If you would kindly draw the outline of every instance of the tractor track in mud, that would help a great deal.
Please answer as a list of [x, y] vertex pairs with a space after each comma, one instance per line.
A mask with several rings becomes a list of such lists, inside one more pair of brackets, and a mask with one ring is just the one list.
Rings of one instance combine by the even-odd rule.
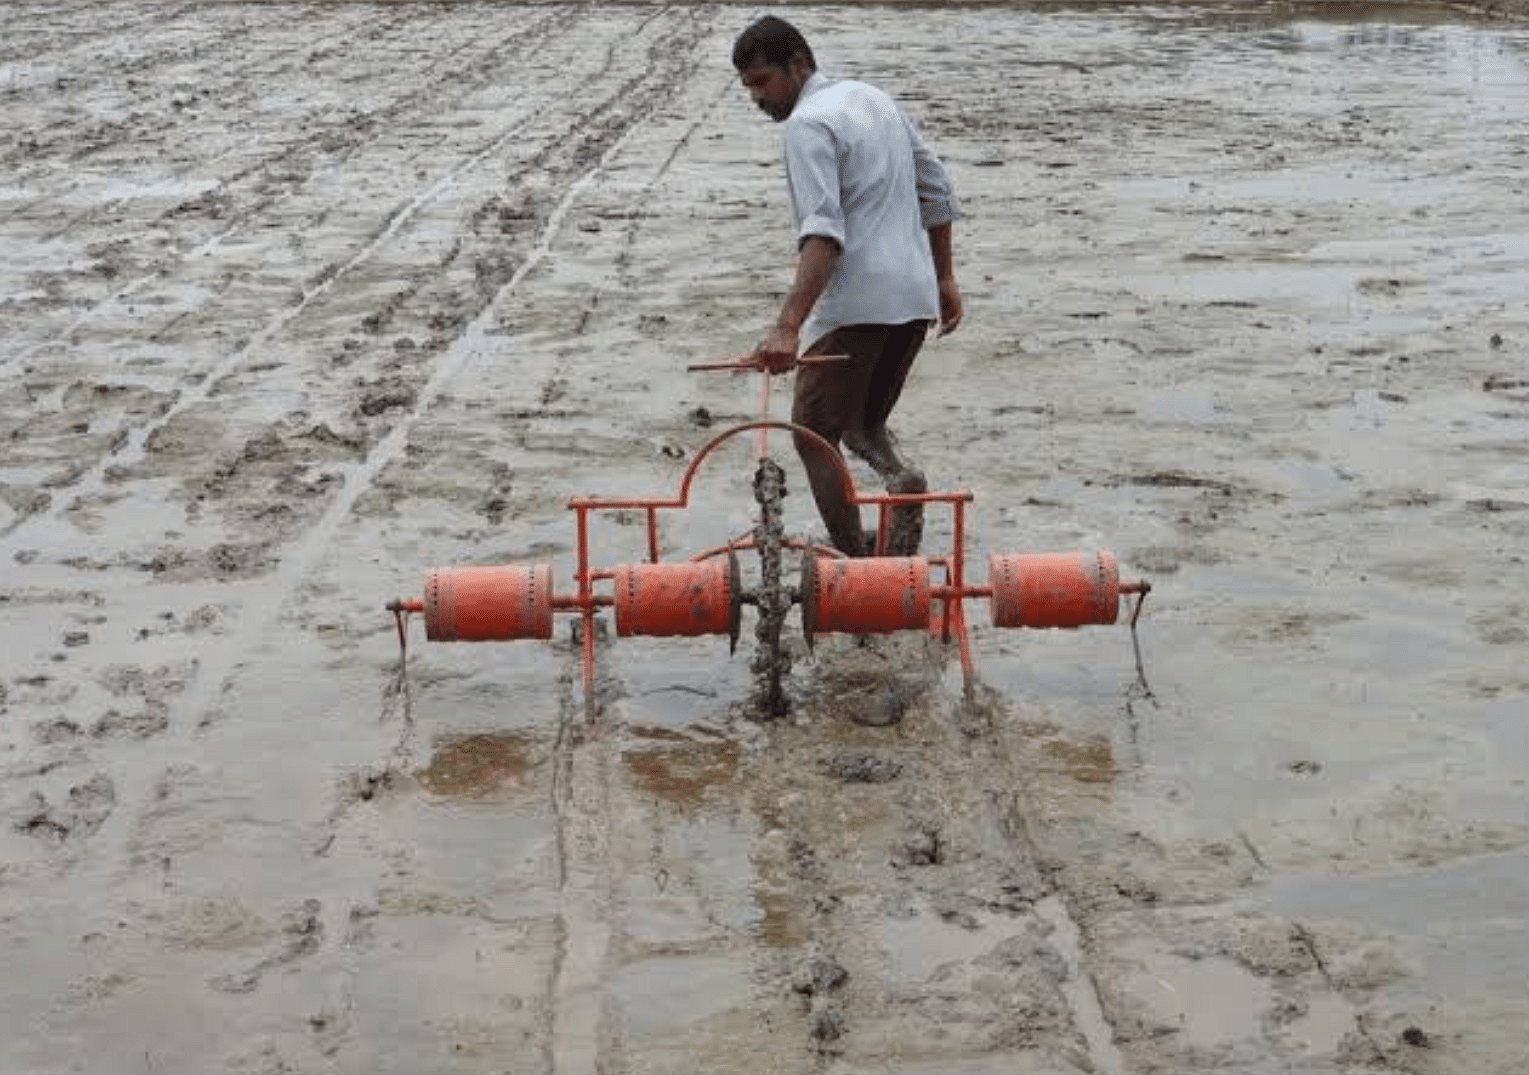
[[[683, 15], [679, 22], [690, 27], [690, 40], [662, 31], [647, 47], [643, 66], [632, 72], [617, 64], [648, 27], [670, 11], [662, 9], [639, 17], [636, 27], [608, 45], [584, 86], [590, 90], [612, 75], [618, 80], [601, 95], [570, 100], [578, 109], [559, 123], [541, 107], [521, 105], [522, 115], [463, 155], [423, 193], [444, 188], [535, 124], [546, 144], [521, 159], [505, 180], [511, 186], [533, 176], [545, 184], [536, 202], [516, 207], [513, 232], [535, 236], [534, 244], [519, 244], [520, 261], [503, 261], [486, 270], [480, 265], [471, 269], [470, 305], [452, 311], [448, 324], [467, 326], [479, 318], [489, 303], [502, 296], [546, 250], [573, 193], [599, 173], [606, 155], [642, 116], [645, 106], [688, 73], [675, 59], [694, 47], [697, 18]], [[179, 418], [221, 395], [224, 381], [275, 346], [311, 305], [345, 285], [348, 272], [365, 268], [366, 259], [407, 227], [409, 213], [424, 207], [418, 195], [380, 223], [348, 262], [322, 270], [305, 288], [299, 304], [280, 311], [245, 344], [226, 357], [184, 375], [170, 405], [114, 439], [92, 468], [76, 468], [76, 477], [57, 486], [62, 496], [76, 497], [109, 487], [126, 468], [154, 455], [154, 438]], [[409, 421], [407, 415], [372, 430], [366, 442], [374, 446], [333, 494], [343, 503], [337, 514], [332, 497], [308, 513], [312, 523], [281, 535], [282, 567], [274, 575], [279, 587], [238, 611], [226, 610], [239, 638], [251, 642], [273, 623], [283, 603], [305, 579], [308, 568], [324, 553], [324, 530], [332, 531], [362, 488], [402, 445]], [[452, 104], [488, 82], [495, 70], [517, 53], [568, 29], [564, 10], [545, 15], [491, 47], [474, 67], [478, 77], [462, 80], [460, 70], [424, 92], [437, 95], [433, 102], [415, 89], [378, 113], [392, 123], [419, 109]], [[164, 745], [179, 755], [206, 723], [204, 714], [231, 690], [239, 665], [214, 659], [201, 665], [196, 683], [178, 682]], [[380, 770], [362, 771], [310, 841], [316, 852], [325, 856], [347, 821], [346, 801], [372, 801], [410, 764], [407, 724]], [[131, 846], [141, 812], [155, 794], [169, 794], [164, 774], [151, 774], [143, 786], [119, 780], [109, 785], [112, 808], [92, 825], [106, 845]], [[478, 234], [484, 247], [504, 242], [500, 197], [493, 195], [465, 220], [467, 235]], [[201, 249], [232, 243], [243, 232], [257, 227], [276, 198], [246, 206], [235, 202], [235, 220]], [[314, 933], [316, 952], [348, 942], [343, 914], [330, 905], [319, 910]], [[237, 177], [258, 186], [261, 176], [282, 168], [282, 160], [300, 159], [306, 145], [323, 145], [327, 133], [308, 131], [300, 145], [286, 149], [279, 158], [253, 164]], [[28, 522], [56, 522], [70, 505], [61, 500], [39, 518], [19, 517], [10, 528], [11, 554], [26, 546]], [[132, 864], [115, 855], [104, 855], [84, 870], [106, 884]], [[394, 684], [384, 700], [383, 721], [391, 724], [408, 711], [407, 685]], [[396, 296], [377, 324], [407, 311], [408, 294], [429, 286], [429, 278], [413, 280], [401, 303]], [[445, 338], [435, 347], [443, 362], [460, 368], [465, 354]], [[81, 214], [52, 238], [58, 238], [90, 223], [91, 216]], [[448, 269], [464, 244], [457, 240], [439, 270]], [[34, 346], [33, 353], [68, 342], [67, 337]], [[550, 988], [556, 991], [564, 960], [560, 955]], [[565, 1037], [563, 1048], [573, 1048], [583, 1030]], [[156, 271], [158, 277], [172, 276], [176, 267], [167, 264]], [[424, 387], [425, 376], [412, 374], [414, 392]], [[268, 963], [259, 966], [248, 980], [255, 983]], [[354, 993], [347, 993], [339, 1008], [350, 1008]], [[343, 377], [354, 378], [356, 370], [349, 362]], [[149, 338], [162, 341], [169, 333], [161, 330]], [[567, 1060], [558, 1070], [571, 1070]]]
[[[653, 82], [657, 56], [669, 60], [673, 44], [664, 38], [653, 45], [648, 67], [632, 74], [547, 137], [545, 146], [521, 161], [506, 180], [512, 188], [532, 177], [551, 184], [549, 193], [530, 202], [510, 202], [493, 195], [469, 215], [467, 236], [448, 246], [434, 272], [441, 279], [459, 265], [471, 268], [472, 287], [451, 297], [430, 295], [432, 276], [416, 275], [384, 305], [362, 317], [365, 334], [374, 338], [410, 312], [413, 330], [434, 340], [421, 346], [426, 355], [447, 345], [449, 337], [421, 330], [421, 322], [439, 324], [448, 331], [473, 320], [515, 270], [517, 263], [496, 252], [507, 234], [526, 235], [546, 221], [559, 184], [594, 160], [665, 85]], [[97, 492], [108, 469], [138, 462], [133, 456], [152, 448], [151, 438], [179, 416], [223, 389], [224, 382], [280, 346], [283, 334], [300, 332], [303, 313], [342, 287], [344, 275], [363, 269], [442, 189], [448, 189], [464, 173], [477, 168], [541, 118], [534, 107], [480, 145], [473, 146], [426, 190], [401, 203], [362, 237], [361, 246], [346, 261], [328, 264], [305, 279], [297, 304], [282, 309], [224, 358], [183, 375], [148, 424], [119, 429], [91, 471]], [[259, 224], [270, 201], [245, 209], [228, 228], [200, 247], [200, 252], [232, 241]], [[395, 356], [383, 354], [382, 371], [374, 363], [372, 373], [383, 373], [393, 397], [415, 392], [423, 379], [406, 369], [388, 377], [384, 367], [400, 365]], [[520, 50], [532, 48], [555, 28], [568, 30], [554, 14], [507, 40]], [[331, 369], [338, 369], [346, 380], [360, 380], [359, 362], [345, 354], [312, 371], [322, 385]], [[382, 111], [388, 119], [425, 108], [429, 102], [416, 90]], [[282, 168], [282, 160], [304, 153], [301, 145], [252, 170], [256, 177]], [[591, 76], [591, 86], [614, 68], [615, 43], [606, 48], [603, 63]], [[501, 63], [500, 46], [482, 61], [480, 86]], [[457, 99], [472, 91], [473, 81], [464, 86], [453, 77], [439, 81]], [[422, 292], [438, 300], [424, 310], [408, 311], [409, 300]], [[387, 423], [370, 423], [360, 436], [370, 443], [387, 431]], [[162, 340], [173, 332], [173, 323], [150, 334], [150, 340]], [[637, 32], [663, 14], [663, 10], [641, 18]], [[307, 135], [305, 145], [322, 144], [326, 133]], [[173, 266], [164, 266], [156, 276], [173, 277]], [[330, 420], [337, 425], [353, 416], [341, 414]], [[54, 515], [68, 506], [63, 500], [55, 502]], [[9, 529], [25, 524], [20, 515]], [[205, 308], [194, 315], [206, 319]]]
[[[551, 176], [554, 182], [547, 202], [535, 207], [527, 222], [541, 232], [538, 243], [544, 249], [570, 190], [601, 169], [599, 157], [615, 143], [627, 128], [606, 122], [614, 105], [643, 102], [643, 94], [633, 92], [650, 82], [657, 69], [656, 55], [670, 56], [671, 41], [661, 38], [653, 47], [647, 68], [629, 76], [593, 105], [583, 108], [547, 139], [549, 144], [535, 153], [508, 177], [511, 184], [526, 175]], [[194, 385], [207, 384], [207, 391], [186, 393], [158, 422], [132, 430], [131, 443], [142, 445], [178, 415], [217, 395], [221, 380], [237, 373], [248, 356], [276, 346], [277, 336], [302, 315], [309, 303], [342, 286], [347, 272], [364, 266], [366, 257], [380, 249], [406, 219], [396, 216], [387, 219], [350, 263], [323, 272], [321, 283], [305, 295], [301, 304], [283, 311], [260, 331], [259, 337], [215, 370], [194, 372], [188, 380]], [[524, 266], [513, 262], [489, 274], [477, 273], [479, 302], [453, 314], [463, 323], [472, 322]], [[352, 500], [361, 492], [356, 485], [388, 463], [387, 452], [375, 451], [359, 460], [352, 477], [337, 493]], [[524, 129], [526, 121], [519, 121], [457, 164], [457, 171], [478, 166], [484, 157]], [[388, 422], [373, 430], [369, 442], [375, 445], [387, 438], [396, 446], [410, 419], [405, 416], [400, 423]], [[302, 581], [302, 569], [285, 566], [279, 573], [287, 582], [267, 607], [278, 607], [285, 594]], [[313, 529], [303, 528], [282, 534], [282, 547], [313, 545]], [[130, 452], [120, 447], [96, 463], [96, 471], [133, 462]], [[472, 214], [472, 227], [481, 229], [498, 210], [492, 201]], [[615, 45], [607, 50], [596, 80], [614, 68]], [[312, 514], [333, 516], [332, 499], [311, 506]], [[410, 282], [414, 289], [429, 285], [426, 280]], [[417, 376], [411, 384], [422, 387], [425, 378]], [[245, 626], [248, 631], [260, 630], [259, 622]], [[684, 69], [677, 69], [671, 77], [684, 77]], [[642, 113], [639, 107], [627, 114], [634, 118]], [[661, 84], [647, 92], [663, 91]], [[214, 691], [227, 688], [208, 684]], [[322, 550], [312, 549], [308, 559]], [[72, 484], [60, 489], [73, 492]], [[645, 26], [654, 16], [642, 19]]]
[[[32, 11], [50, 16], [46, 21], [38, 20], [32, 25], [43, 27], [30, 35], [30, 40], [41, 43], [43, 50], [31, 43], [0, 53], [0, 62], [11, 62], [43, 56], [80, 62], [96, 55], [101, 41], [118, 41], [123, 33], [138, 35], [152, 28], [172, 24], [203, 6], [192, 2], [179, 5], [158, 5], [145, 8], [139, 5], [121, 5], [122, 9], [132, 14], [142, 14], [143, 18], [125, 25], [118, 19], [113, 19], [103, 28], [95, 17], [105, 5], [76, 5], [71, 9], [64, 5], [37, 6]], [[92, 20], [88, 31], [76, 30], [59, 18], [70, 16]], [[17, 24], [11, 22], [9, 41], [29, 41], [28, 35], [22, 32]], [[53, 48], [61, 32], [69, 35], [63, 48]]]
[[[391, 126], [405, 125], [441, 108], [447, 109], [489, 82], [502, 68], [543, 43], [552, 31], [568, 29], [563, 13], [555, 13], [513, 31], [464, 68], [450, 66], [452, 55], [426, 54], [423, 70], [440, 70], [440, 76], [431, 86], [410, 88], [383, 105], [369, 109], [346, 109], [341, 116], [328, 106], [300, 119], [298, 138], [286, 138], [276, 155], [263, 155], [231, 173], [217, 178], [216, 185], [169, 209], [152, 225], [168, 233], [165, 244], [181, 254], [175, 261], [155, 263], [153, 269], [104, 301], [112, 304], [155, 279], [173, 276], [188, 260], [218, 248], [261, 226], [263, 215], [280, 202], [296, 197], [314, 176], [340, 165], [363, 145], [360, 135]], [[97, 311], [88, 307], [58, 336], [33, 342], [16, 356], [23, 359], [44, 348], [65, 344]], [[123, 204], [115, 202], [72, 218], [43, 240], [53, 240], [110, 215]], [[489, 139], [479, 150], [445, 173], [447, 179], [513, 135], [514, 129]], [[205, 217], [218, 228], [210, 234], [186, 236], [188, 218]], [[150, 334], [151, 341], [170, 335], [177, 321], [172, 320]], [[457, 52], [479, 45], [479, 35], [468, 35], [469, 40], [448, 51]], [[311, 279], [323, 283], [336, 269], [332, 266], [318, 270]], [[260, 83], [263, 79], [242, 79], [233, 71], [235, 85]], [[393, 221], [386, 217], [372, 236], [383, 234]], [[194, 384], [208, 371], [193, 370], [187, 379]], [[183, 171], [206, 168], [203, 161], [190, 162]], [[236, 100], [226, 105], [231, 116], [239, 111]], [[396, 211], [410, 207], [405, 199]]]
[[[132, 103], [154, 89], [134, 77], [138, 74], [162, 74], [168, 65], [213, 63], [226, 52], [231, 62], [217, 64], [235, 81], [248, 77], [251, 88], [260, 84], [261, 64], [267, 58], [251, 61], [241, 46], [247, 34], [275, 28], [284, 22], [279, 14], [264, 23], [231, 27], [226, 33], [197, 43], [124, 58], [92, 68], [92, 77], [69, 79], [70, 92], [87, 92], [93, 89], [129, 97]], [[36, 161], [39, 156], [52, 153], [57, 142], [77, 147], [57, 159], [66, 165], [77, 166], [88, 162], [90, 157], [123, 144], [144, 133], [126, 123], [102, 121], [82, 129], [77, 118], [61, 118], [39, 126], [29, 126], [17, 146], [2, 162], [8, 167]], [[323, 42], [358, 43], [353, 29], [376, 22], [364, 13], [357, 13], [351, 26], [334, 29]], [[231, 118], [241, 115], [238, 105], [255, 99], [256, 93], [213, 101]], [[10, 88], [2, 93], [13, 108], [29, 103], [37, 88]], [[359, 40], [378, 40], [386, 30], [406, 24], [402, 15], [379, 27], [372, 24]], [[177, 111], [191, 104], [202, 104], [188, 86], [187, 96], [171, 104]], [[129, 112], [129, 121], [151, 118]], [[308, 60], [322, 56], [317, 50], [309, 53]]]
[[[673, 60], [693, 45], [663, 33], [650, 47], [645, 67], [623, 75], [617, 67], [618, 49], [613, 42], [588, 84], [597, 86], [609, 71], [621, 79], [611, 90], [582, 106], [506, 179], [510, 183], [531, 175], [550, 178], [544, 199], [517, 218], [517, 231], [531, 225], [540, 231], [536, 246], [545, 251], [573, 192], [601, 169], [605, 158], [656, 94], [668, 93], [668, 80], [684, 79], [688, 72]], [[597, 918], [589, 908], [602, 899], [586, 901], [585, 915], [560, 910], [554, 931], [556, 948], [544, 1002], [548, 1034], [544, 1047], [549, 1071], [588, 1070], [583, 1043], [601, 1020], [601, 1009], [585, 1010], [576, 995], [599, 983], [605, 948], [590, 932]], [[283, 534], [283, 561], [274, 574], [275, 589], [231, 615], [237, 638], [250, 643], [273, 623], [285, 599], [304, 582], [309, 568], [324, 551], [324, 535], [342, 521], [355, 497], [398, 449], [410, 420], [407, 415], [373, 431], [373, 448], [335, 493], [340, 501], [326, 500], [313, 527]], [[408, 224], [406, 213], [386, 218], [351, 261], [321, 274], [297, 306], [282, 311], [246, 345], [211, 369], [192, 372], [169, 410], [133, 432], [132, 443], [148, 447], [141, 455], [152, 457], [152, 437], [177, 419], [218, 395], [221, 382], [276, 344], [281, 333], [327, 292], [343, 287], [348, 271], [365, 267], [365, 258]], [[360, 771], [343, 789], [340, 804], [308, 837], [317, 855], [326, 856], [348, 823], [351, 805], [384, 797], [412, 765], [408, 684], [391, 684], [383, 700], [382, 723], [403, 723], [397, 741], [380, 767]], [[591, 868], [599, 876], [601, 857], [573, 856], [565, 849], [571, 831], [600, 832], [609, 826], [609, 811], [582, 814], [570, 801], [573, 753], [559, 732], [551, 805], [556, 816], [558, 885], [572, 899], [588, 885], [577, 882]], [[324, 1010], [326, 1032], [337, 1050], [350, 1033], [348, 1014], [356, 1004], [355, 959], [346, 955], [357, 922], [347, 925], [345, 908], [315, 902], [311, 948], [314, 955], [332, 951], [348, 968], [342, 976], [348, 982]], [[163, 745], [177, 754], [189, 748], [201, 722], [196, 718], [232, 690], [239, 665], [209, 661], [199, 669], [198, 684], [183, 684]], [[114, 786], [115, 816], [104, 821], [100, 835], [103, 844], [131, 845], [141, 804], [168, 791], [162, 774], [140, 787], [119, 780]], [[453, 314], [455, 321], [469, 325], [524, 272], [529, 264], [509, 263], [475, 275], [476, 304]], [[455, 175], [475, 166], [540, 117], [528, 115], [452, 166]], [[480, 233], [488, 241], [501, 234], [498, 200], [492, 199], [467, 219], [467, 234]], [[135, 463], [132, 450], [119, 442], [95, 465], [97, 475]], [[104, 856], [84, 871], [108, 885], [125, 865], [115, 856]], [[258, 965], [226, 985], [231, 989], [253, 988], [265, 972], [285, 962], [285, 956]], [[231, 242], [241, 228], [257, 225], [264, 205], [249, 210], [215, 241]], [[557, 20], [548, 16], [531, 30], [508, 39], [516, 45], [549, 33]], [[648, 14], [622, 44], [626, 47], [668, 9]], [[500, 58], [501, 44], [480, 66], [486, 77]], [[416, 94], [391, 110], [394, 115], [420, 103]], [[452, 365], [452, 344], [442, 347], [443, 360]], [[451, 81], [457, 97], [471, 90]], [[595, 754], [596, 767], [609, 763], [605, 754]], [[280, 166], [278, 162], [261, 165], [256, 173]], [[604, 775], [595, 775], [593, 786], [604, 787]], [[429, 281], [414, 281], [415, 291]]]
[[[337, 116], [333, 105], [320, 106], [297, 120], [299, 136], [283, 138], [279, 153], [261, 157], [218, 179], [216, 186], [168, 210], [158, 225], [174, 228], [177, 218], [205, 215], [226, 226], [210, 242], [223, 242], [252, 224], [275, 200], [295, 194], [313, 174], [342, 163], [364, 145], [356, 136], [405, 125], [438, 110], [446, 110], [503, 71], [504, 64], [523, 57], [555, 31], [566, 32], [570, 29], [565, 14], [560, 12], [511, 32], [463, 67], [454, 65], [458, 53], [484, 49], [482, 35], [467, 35], [467, 40], [443, 50], [418, 54], [419, 71], [395, 70], [396, 75], [409, 80], [435, 70], [440, 76], [426, 87], [413, 87], [381, 105], [367, 109], [349, 107]], [[232, 94], [211, 100], [230, 128], [237, 126], [237, 118], [248, 113], [258, 94], [249, 92], [242, 98]], [[381, 35], [375, 30], [357, 41], [344, 29], [332, 35], [350, 47], [334, 56], [332, 82], [339, 82], [346, 65], [358, 61], [354, 48]], [[271, 59], [263, 56], [227, 73], [235, 87], [257, 87], [266, 81], [265, 67]], [[43, 236], [53, 240], [82, 225], [111, 217], [124, 203], [119, 200], [69, 219], [55, 232]], [[206, 160], [191, 161], [183, 172], [206, 169]], [[311, 79], [317, 74], [311, 62], [304, 63], [304, 76]], [[324, 92], [335, 93], [340, 86], [329, 86]], [[390, 52], [381, 41], [381, 51]]]

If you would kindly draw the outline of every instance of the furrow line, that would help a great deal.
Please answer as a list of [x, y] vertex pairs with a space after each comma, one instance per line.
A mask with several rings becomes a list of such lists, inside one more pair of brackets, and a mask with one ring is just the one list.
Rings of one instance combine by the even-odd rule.
[[[108, 469], [135, 464], [144, 458], [149, 437], [192, 407], [207, 401], [221, 379], [237, 370], [250, 355], [268, 347], [278, 334], [320, 299], [336, 288], [346, 275], [360, 267], [391, 241], [420, 211], [465, 174], [496, 154], [539, 117], [533, 114], [522, 117], [485, 146], [463, 160], [412, 199], [386, 216], [368, 242], [346, 262], [326, 272], [317, 284], [305, 290], [298, 302], [275, 315], [251, 339], [209, 368], [199, 371], [173, 404], [151, 421], [129, 431], [125, 441], [101, 458], [70, 486], [76, 497], [98, 493], [106, 487]], [[59, 499], [48, 510], [18, 519], [1, 537], [0, 554], [14, 553], [33, 526], [56, 523], [68, 504]], [[532, 265], [546, 253], [543, 242], [506, 286], [517, 284], [527, 265]], [[532, 162], [543, 162], [562, 146], [555, 143]], [[622, 97], [619, 91], [598, 110], [608, 111], [612, 103]], [[561, 205], [554, 213], [559, 222], [567, 208]], [[591, 112], [575, 124], [586, 123]]]

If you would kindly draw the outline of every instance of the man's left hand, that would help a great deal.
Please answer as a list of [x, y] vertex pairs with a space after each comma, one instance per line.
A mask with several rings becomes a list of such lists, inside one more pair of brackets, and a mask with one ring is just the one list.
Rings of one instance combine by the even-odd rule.
[[943, 336], [955, 331], [962, 321], [963, 309], [959, 288], [953, 276], [941, 278], [938, 282], [940, 313], [940, 325], [938, 335]]
[[798, 332], [776, 326], [758, 346], [751, 357], [764, 369], [771, 374], [781, 374], [788, 373], [796, 367], [800, 340]]

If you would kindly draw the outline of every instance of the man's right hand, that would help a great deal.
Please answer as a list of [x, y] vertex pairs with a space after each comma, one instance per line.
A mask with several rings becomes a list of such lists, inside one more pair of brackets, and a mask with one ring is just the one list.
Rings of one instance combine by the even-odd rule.
[[772, 374], [782, 374], [790, 372], [796, 367], [798, 350], [800, 341], [798, 332], [788, 330], [777, 325], [758, 346], [751, 356], [763, 369]]

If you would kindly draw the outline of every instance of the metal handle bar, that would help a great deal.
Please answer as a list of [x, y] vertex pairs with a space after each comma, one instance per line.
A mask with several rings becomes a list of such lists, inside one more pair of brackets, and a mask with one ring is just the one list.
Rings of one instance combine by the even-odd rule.
[[[704, 362], [686, 366], [687, 371], [741, 371], [764, 370], [763, 364], [752, 356], [743, 356], [733, 359]], [[798, 365], [813, 365], [822, 363], [851, 360], [851, 356], [840, 354], [830, 355], [807, 355], [797, 359]]]

